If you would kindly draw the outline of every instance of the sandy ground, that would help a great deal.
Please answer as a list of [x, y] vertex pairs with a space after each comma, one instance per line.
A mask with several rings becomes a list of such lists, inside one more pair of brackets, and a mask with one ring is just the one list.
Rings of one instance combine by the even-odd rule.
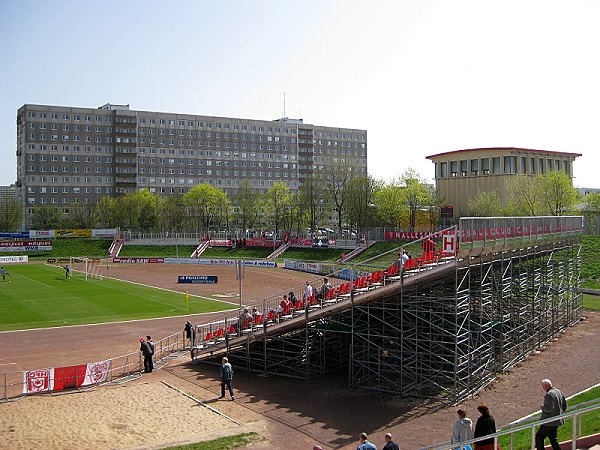
[[49, 397], [33, 397], [3, 405], [0, 417], [0, 429], [2, 433], [1, 447], [8, 449], [38, 448], [55, 449], [74, 449], [147, 448], [168, 442], [185, 442], [184, 436], [199, 436], [220, 430], [226, 434], [237, 432], [240, 426], [200, 405], [186, 396], [160, 382], [151, 382], [135, 385], [96, 389], [82, 394], [66, 394]]
[[[372, 442], [382, 448], [384, 434], [390, 430], [403, 450], [415, 449], [447, 440], [455, 417], [455, 405], [433, 405], [412, 400], [350, 390], [346, 387], [347, 373], [332, 374], [311, 384], [277, 377], [263, 377], [237, 370], [234, 380], [237, 401], [216, 400], [219, 393], [218, 367], [207, 364], [192, 364], [186, 355], [133, 382], [117, 387], [102, 387], [83, 393], [31, 397], [0, 404], [0, 449], [27, 448], [160, 448], [182, 442], [191, 442], [247, 431], [255, 431], [265, 438], [264, 442], [251, 445], [256, 449], [280, 448], [309, 449], [318, 442], [324, 449], [356, 449], [358, 432], [369, 432]], [[587, 319], [568, 330], [541, 352], [533, 355], [464, 405], [469, 415], [476, 419], [476, 406], [482, 401], [486, 401], [500, 426], [538, 409], [543, 396], [539, 381], [548, 377], [569, 396], [600, 381], [600, 313], [586, 312]], [[0, 371], [64, 365], [99, 360], [137, 349], [137, 337], [153, 332], [156, 339], [182, 329], [187, 317], [127, 323], [0, 333]], [[264, 272], [257, 290], [282, 288], [283, 281], [296, 285], [307, 275], [297, 274], [290, 280], [289, 272], [278, 269], [284, 273]], [[150, 284], [159, 284], [157, 274], [142, 266], [128, 266], [121, 271], [122, 277]], [[240, 426], [213, 413], [164, 385], [162, 380], [203, 401], [239, 422]], [[172, 287], [174, 275], [182, 269], [175, 268], [162, 282]], [[195, 324], [210, 320], [210, 315], [192, 317]], [[244, 281], [250, 284], [255, 276]]]

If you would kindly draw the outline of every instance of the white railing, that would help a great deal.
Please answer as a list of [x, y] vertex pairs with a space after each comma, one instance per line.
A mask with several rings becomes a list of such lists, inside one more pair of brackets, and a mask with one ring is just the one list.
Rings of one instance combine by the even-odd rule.
[[[577, 409], [560, 415], [545, 419], [527, 423], [521, 425], [517, 422], [508, 425], [496, 433], [453, 444], [449, 442], [421, 448], [420, 450], [435, 450], [462, 449], [474, 448], [474, 445], [478, 440], [494, 438], [494, 448], [496, 448], [500, 437], [506, 436], [510, 436], [510, 441], [508, 450], [523, 450], [523, 446], [517, 447], [514, 446], [514, 434], [526, 430], [530, 430], [531, 440], [530, 450], [535, 450], [535, 436], [537, 427], [554, 421], [560, 419], [566, 420], [571, 419], [571, 434], [570, 441], [572, 450], [576, 450], [577, 446], [577, 439], [582, 438], [582, 426], [584, 415], [591, 412], [600, 410], [600, 399], [597, 399], [576, 405]], [[502, 449], [507, 450], [506, 446]]]

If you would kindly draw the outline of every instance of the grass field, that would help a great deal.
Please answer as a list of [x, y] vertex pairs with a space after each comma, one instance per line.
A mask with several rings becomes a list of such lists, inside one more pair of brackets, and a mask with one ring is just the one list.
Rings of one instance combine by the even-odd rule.
[[20, 329], [97, 323], [171, 316], [219, 311], [236, 308], [229, 304], [193, 296], [189, 296], [189, 311], [186, 307], [185, 294], [167, 291], [111, 279], [85, 281], [83, 275], [76, 273], [72, 279], [66, 281], [64, 269], [42, 264], [30, 264], [28, 265], [11, 265], [9, 269], [11, 277], [7, 277], [5, 282], [0, 281], [0, 331]]

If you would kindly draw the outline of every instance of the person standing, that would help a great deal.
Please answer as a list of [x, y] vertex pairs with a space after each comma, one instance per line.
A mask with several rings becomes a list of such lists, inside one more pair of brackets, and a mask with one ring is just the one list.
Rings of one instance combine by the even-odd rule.
[[458, 418], [455, 423], [453, 428], [453, 432], [451, 440], [451, 444], [457, 444], [474, 438], [473, 427], [473, 423], [471, 419], [467, 417], [466, 411], [463, 409], [458, 409], [457, 412]]
[[153, 368], [153, 356], [155, 353], [155, 345], [153, 341], [152, 340], [151, 336], [147, 335], [149, 336], [146, 336], [146, 340], [149, 345], [151, 349], [152, 359], [151, 357], [152, 365], [152, 370]]
[[65, 270], [65, 277], [66, 279], [70, 279], [70, 267], [68, 263], [64, 268]]
[[[480, 416], [477, 421], [474, 433], [474, 438], [477, 438], [496, 433], [495, 419], [489, 414], [489, 408], [484, 402], [477, 407], [480, 414]], [[483, 439], [475, 442], [475, 450], [493, 450], [494, 438]]]
[[357, 448], [357, 450], [377, 450], [377, 447], [372, 443], [368, 441], [368, 437], [367, 433], [362, 432], [359, 436], [360, 444]]
[[309, 281], [305, 281], [305, 287], [303, 293], [303, 299], [306, 306], [308, 307], [314, 295], [314, 290], [312, 286], [310, 285]]
[[186, 338], [190, 341], [190, 348], [193, 348], [195, 344], [195, 329], [191, 322], [191, 321], [188, 320], [185, 325], [184, 330], [186, 334]]
[[140, 338], [140, 350], [144, 357], [144, 373], [151, 373], [153, 368], [152, 357], [152, 352], [151, 347], [148, 343], [144, 338]]
[[393, 441], [391, 433], [385, 433], [387, 434], [383, 437], [386, 443], [382, 450], [399, 450], [399, 448], [398, 444]]
[[10, 278], [10, 274], [3, 268], [5, 267], [0, 267], [0, 275], [2, 275], [2, 280], [4, 283], [6, 275], [8, 275]]
[[327, 295], [333, 288], [331, 284], [326, 276], [323, 280], [323, 283], [320, 289], [319, 296], [318, 294], [318, 298], [321, 302], [321, 306], [322, 305], [324, 300], [326, 299]]
[[[567, 403], [564, 394], [558, 389], [552, 386], [552, 382], [548, 379], [544, 379], [541, 383], [543, 388], [546, 393], [544, 397], [544, 403], [541, 409], [541, 414], [540, 419], [545, 419], [563, 414], [567, 408]], [[557, 439], [557, 431], [558, 427], [564, 424], [564, 419], [561, 418], [541, 425], [535, 436], [536, 450], [544, 450], [544, 442], [547, 436], [549, 439], [553, 450], [559, 450], [560, 448]]]
[[228, 357], [223, 357], [222, 364], [220, 369], [221, 389], [221, 394], [218, 398], [220, 399], [225, 397], [225, 388], [227, 385], [232, 400], [235, 400], [234, 393], [232, 387], [233, 370], [231, 365], [228, 361]]

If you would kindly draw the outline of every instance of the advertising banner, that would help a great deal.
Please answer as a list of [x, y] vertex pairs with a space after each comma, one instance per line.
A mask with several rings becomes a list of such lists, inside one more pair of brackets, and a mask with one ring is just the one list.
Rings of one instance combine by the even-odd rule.
[[29, 231], [29, 235], [28, 237], [32, 239], [45, 239], [54, 238], [55, 236], [54, 230], [31, 230]]
[[279, 240], [275, 241], [263, 238], [255, 238], [251, 239], [246, 239], [246, 246], [249, 247], [271, 247], [275, 246], [276, 247], [280, 246], [282, 242]]
[[166, 258], [153, 258], [131, 257], [116, 257], [111, 259], [113, 263], [122, 264], [141, 264], [164, 263]]
[[60, 390], [95, 384], [102, 382], [107, 381], [111, 366], [111, 360], [98, 362], [57, 368], [51, 368], [27, 371], [23, 371], [23, 393], [28, 394]]
[[442, 236], [442, 232], [433, 232], [435, 233], [427, 232], [419, 232], [397, 231], [385, 231], [385, 240], [405, 240], [407, 241], [418, 240], [429, 236], [433, 238], [439, 238]]
[[178, 275], [178, 283], [202, 284], [218, 284], [218, 276], [191, 275]]
[[56, 238], [88, 238], [92, 237], [92, 229], [61, 229], [59, 230], [54, 230]]
[[322, 265], [321, 263], [309, 263], [300, 261], [290, 260], [285, 259], [284, 262], [284, 267], [293, 270], [303, 271], [304, 272], [320, 274], [321, 273]]
[[[185, 258], [164, 258], [164, 262], [168, 264], [188, 264], [211, 265], [222, 265], [235, 266], [237, 260], [221, 259], [207, 259]], [[247, 266], [262, 267], [273, 268], [277, 267], [277, 263], [275, 261], [255, 260], [242, 260], [242, 265]]]
[[39, 369], [41, 370], [23, 371], [23, 393], [26, 394], [44, 392], [53, 390], [54, 369]]
[[50, 264], [65, 264], [76, 263], [80, 263], [84, 261], [82, 259], [74, 258], [47, 258], [47, 263]]
[[0, 232], [0, 239], [26, 239], [30, 238], [30, 236], [29, 232], [22, 232], [14, 233], [4, 232]]
[[117, 234], [117, 230], [115, 229], [92, 229], [92, 237], [97, 237], [101, 238], [104, 237], [108, 238], [112, 238]]
[[224, 240], [212, 239], [209, 241], [209, 245], [214, 247], [215, 246], [225, 247], [229, 247], [233, 245], [232, 241], [227, 239]]
[[47, 251], [52, 250], [52, 241], [46, 240], [42, 241], [39, 240], [35, 241], [0, 241], [0, 252], [14, 252], [37, 251]]
[[0, 256], [0, 263], [5, 263], [3, 264], [12, 263], [27, 263], [28, 261], [28, 256], [24, 255], [26, 256]]
[[111, 368], [111, 361], [109, 360], [93, 363], [88, 363], [86, 370], [85, 379], [83, 385], [90, 385], [100, 383], [108, 380], [108, 376]]
[[311, 247], [313, 242], [311, 238], [293, 238], [289, 241], [291, 241], [291, 246], [294, 247]]

